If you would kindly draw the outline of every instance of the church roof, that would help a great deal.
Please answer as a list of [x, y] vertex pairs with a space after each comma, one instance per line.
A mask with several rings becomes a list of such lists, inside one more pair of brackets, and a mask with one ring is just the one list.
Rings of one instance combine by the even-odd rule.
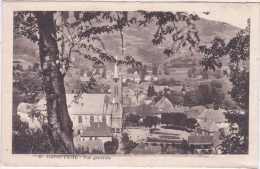
[[75, 99], [75, 94], [68, 94], [66, 95], [67, 101], [69, 114], [87, 114], [85, 113], [92, 114], [103, 114], [104, 112], [104, 107], [105, 101], [108, 101], [107, 95], [105, 94], [83, 94], [77, 99]]
[[[83, 94], [77, 99], [75, 98], [76, 94], [66, 94], [67, 103], [68, 107], [68, 111], [70, 115], [77, 114], [103, 114], [107, 112], [109, 112], [112, 107], [108, 104], [107, 108], [108, 109], [104, 110], [105, 106], [104, 107], [105, 103], [110, 103], [111, 102], [111, 98], [106, 94]], [[26, 113], [30, 112], [33, 109], [41, 111], [41, 112], [46, 114], [46, 109], [47, 111], [46, 104], [46, 99], [44, 98], [40, 99], [38, 103], [34, 104], [22, 103], [19, 104], [17, 110], [21, 112]]]
[[86, 128], [83, 132], [81, 136], [82, 137], [112, 137], [112, 133], [110, 128], [105, 124], [107, 123], [99, 122], [92, 122], [89, 127]]

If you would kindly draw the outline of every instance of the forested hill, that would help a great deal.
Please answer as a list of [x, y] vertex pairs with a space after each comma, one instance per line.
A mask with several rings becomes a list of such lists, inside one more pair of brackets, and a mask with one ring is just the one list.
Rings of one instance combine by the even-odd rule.
[[[125, 55], [130, 55], [134, 57], [138, 60], [146, 61], [144, 62], [148, 63], [152, 63], [157, 62], [161, 63], [168, 58], [163, 52], [164, 48], [168, 46], [173, 42], [169, 37], [161, 46], [154, 46], [151, 41], [157, 28], [152, 25], [148, 25], [148, 27], [139, 26], [136, 24], [129, 27], [125, 27], [123, 31], [125, 49], [126, 47]], [[240, 29], [229, 24], [222, 22], [207, 20], [202, 18], [195, 23], [198, 29], [199, 33], [199, 37], [201, 41], [201, 44], [209, 44], [215, 36], [219, 36], [227, 41], [234, 37]], [[38, 44], [34, 43], [23, 37], [14, 40], [14, 49], [13, 53], [15, 59], [21, 59], [25, 60], [29, 62], [37, 62], [39, 59]], [[121, 44], [119, 31], [114, 33], [115, 34], [110, 34], [101, 36], [107, 50], [111, 54], [115, 54], [115, 48]], [[182, 48], [176, 55], [189, 55], [190, 51], [186, 48]], [[192, 56], [200, 58], [202, 56], [199, 54], [195, 54]]]

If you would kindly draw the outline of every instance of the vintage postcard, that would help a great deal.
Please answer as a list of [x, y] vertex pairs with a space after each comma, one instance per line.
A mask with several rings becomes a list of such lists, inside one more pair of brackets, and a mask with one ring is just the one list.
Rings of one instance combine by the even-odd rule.
[[259, 34], [259, 3], [181, 3], [101, 2], [3, 2], [2, 101], [2, 166], [62, 166], [137, 167], [233, 167], [258, 168], [258, 96]]

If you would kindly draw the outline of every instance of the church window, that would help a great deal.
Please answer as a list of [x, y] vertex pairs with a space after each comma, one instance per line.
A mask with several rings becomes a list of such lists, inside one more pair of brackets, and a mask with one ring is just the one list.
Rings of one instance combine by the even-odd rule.
[[105, 123], [106, 123], [106, 116], [103, 116], [102, 118], [102, 122]]
[[94, 117], [92, 115], [90, 118], [90, 122], [94, 122]]
[[82, 123], [82, 116], [78, 116], [78, 123]]

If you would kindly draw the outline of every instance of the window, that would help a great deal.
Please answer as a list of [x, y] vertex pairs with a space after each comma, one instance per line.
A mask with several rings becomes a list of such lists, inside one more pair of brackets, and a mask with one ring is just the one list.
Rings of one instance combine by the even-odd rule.
[[82, 116], [78, 116], [78, 123], [82, 123]]
[[120, 133], [120, 129], [116, 129], [116, 133]]
[[90, 118], [90, 122], [94, 122], [94, 117], [92, 115]]
[[102, 122], [105, 123], [106, 123], [106, 116], [103, 116], [102, 118]]

